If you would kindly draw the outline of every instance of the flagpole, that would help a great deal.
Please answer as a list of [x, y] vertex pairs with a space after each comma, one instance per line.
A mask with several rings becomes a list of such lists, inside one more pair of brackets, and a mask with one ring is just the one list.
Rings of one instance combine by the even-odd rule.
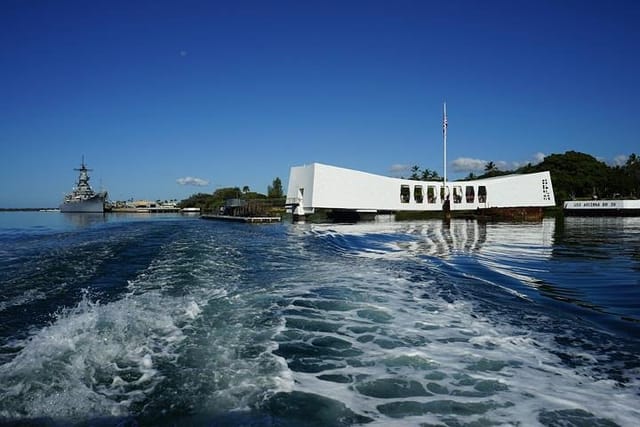
[[446, 102], [444, 102], [443, 107], [443, 159], [444, 157], [443, 163], [444, 175], [445, 197], [447, 191], [446, 187], [447, 179], [447, 121], [446, 106]]

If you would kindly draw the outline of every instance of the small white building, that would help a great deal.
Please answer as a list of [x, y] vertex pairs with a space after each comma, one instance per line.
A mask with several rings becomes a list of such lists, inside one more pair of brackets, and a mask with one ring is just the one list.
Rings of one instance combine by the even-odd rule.
[[292, 167], [290, 173], [287, 194], [287, 205], [295, 216], [309, 215], [320, 209], [360, 212], [442, 211], [448, 197], [451, 211], [475, 211], [479, 209], [502, 208], [539, 208], [556, 205], [549, 171], [529, 174], [516, 174], [476, 180], [447, 182], [446, 187], [442, 181], [419, 181], [389, 177], [317, 163], [308, 165]]

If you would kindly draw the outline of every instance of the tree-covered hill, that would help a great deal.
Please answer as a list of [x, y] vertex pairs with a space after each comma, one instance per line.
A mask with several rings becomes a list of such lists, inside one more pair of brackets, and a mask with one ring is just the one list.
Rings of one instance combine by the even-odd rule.
[[610, 166], [588, 154], [574, 151], [568, 151], [563, 154], [552, 154], [546, 157], [541, 163], [534, 165], [530, 164], [508, 173], [525, 173], [543, 171], [550, 171], [556, 200], [557, 203], [578, 198], [636, 198], [640, 196], [640, 158], [632, 153], [623, 166]]

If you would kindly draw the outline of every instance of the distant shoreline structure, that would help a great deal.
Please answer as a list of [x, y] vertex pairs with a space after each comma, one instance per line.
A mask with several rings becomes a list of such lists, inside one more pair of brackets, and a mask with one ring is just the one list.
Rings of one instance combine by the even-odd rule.
[[572, 201], [568, 201], [564, 202], [563, 208], [565, 216], [640, 216], [640, 200], [621, 199], [605, 200], [599, 200]]

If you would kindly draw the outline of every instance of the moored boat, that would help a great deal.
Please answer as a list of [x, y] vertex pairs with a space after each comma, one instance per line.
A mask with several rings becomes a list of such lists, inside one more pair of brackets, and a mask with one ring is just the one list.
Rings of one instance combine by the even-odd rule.
[[619, 200], [596, 200], [574, 201], [566, 201], [563, 206], [564, 214], [568, 216], [640, 216], [640, 200]]

